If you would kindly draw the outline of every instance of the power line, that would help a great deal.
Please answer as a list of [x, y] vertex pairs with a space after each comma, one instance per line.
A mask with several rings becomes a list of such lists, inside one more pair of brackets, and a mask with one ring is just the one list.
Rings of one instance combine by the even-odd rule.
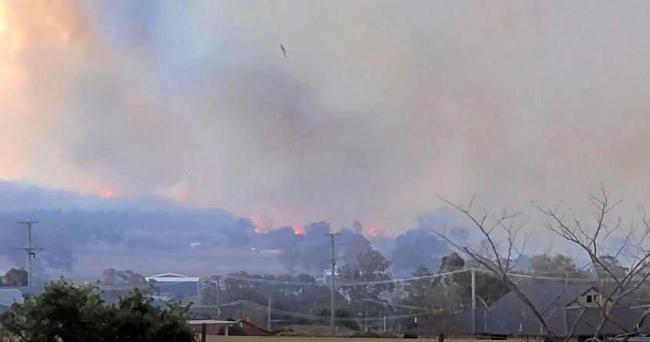
[[382, 280], [374, 281], [369, 281], [349, 282], [339, 283], [339, 287], [348, 287], [359, 286], [376, 285], [394, 283], [403, 283], [410, 282], [416, 280], [432, 279], [439, 278], [455, 274], [463, 273], [471, 271], [471, 269], [464, 269], [460, 270], [422, 276], [413, 277]]
[[[377, 285], [393, 283], [406, 283], [418, 280], [433, 279], [471, 271], [473, 269], [463, 269], [461, 270], [453, 271], [423, 276], [404, 278], [389, 279], [385, 280], [371, 281], [339, 282], [335, 283], [337, 287], [353, 287], [360, 286]], [[330, 285], [325, 283], [311, 282], [303, 282], [287, 281], [270, 279], [246, 277], [242, 277], [230, 275], [226, 275], [221, 278], [245, 281], [278, 285], [297, 286], [302, 286], [325, 287]], [[487, 271], [485, 272], [492, 273], [491, 271]]]
[[[352, 317], [340, 317], [335, 320], [340, 321], [381, 321], [385, 319], [389, 320], [407, 318], [424, 315], [428, 313], [428, 311], [415, 312], [417, 313], [385, 316], [369, 317], [362, 317], [358, 318]], [[292, 311], [283, 310], [275, 308], [271, 308], [271, 311], [276, 314], [315, 321], [321, 321], [327, 318], [327, 316], [321, 316], [309, 313], [305, 313]], [[265, 313], [268, 309], [268, 306], [246, 300], [240, 300], [222, 305], [223, 307], [250, 304], [254, 309]], [[202, 305], [204, 306], [196, 306], [199, 308], [210, 308], [215, 306]]]
[[251, 282], [271, 284], [274, 285], [299, 286], [327, 287], [328, 285], [324, 283], [310, 282], [300, 282], [290, 281], [276, 280], [260, 278], [242, 277], [230, 275], [225, 275], [220, 278], [235, 280]]

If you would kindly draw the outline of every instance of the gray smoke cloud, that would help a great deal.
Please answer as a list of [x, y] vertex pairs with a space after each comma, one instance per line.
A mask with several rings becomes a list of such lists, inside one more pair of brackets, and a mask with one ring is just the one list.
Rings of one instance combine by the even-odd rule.
[[118, 196], [155, 194], [193, 205], [223, 208], [243, 216], [268, 215], [276, 226], [326, 220], [337, 227], [359, 219], [393, 235], [415, 224], [418, 216], [442, 206], [438, 195], [463, 200], [477, 193], [487, 206], [527, 206], [529, 202], [582, 201], [602, 181], [631, 203], [648, 202], [648, 160], [644, 155], [649, 136], [647, 82], [650, 67], [650, 14], [648, 2], [565, 1], [561, 2], [481, 1], [281, 1], [113, 2], [94, 4], [62, 1], [46, 5], [3, 3], [3, 34], [12, 44], [0, 57], [0, 69], [14, 72], [1, 74], [0, 85], [13, 91], [1, 98], [0, 115], [9, 125], [0, 127], [0, 133], [10, 138], [0, 151], [1, 177], [85, 192], [97, 192], [109, 187]]

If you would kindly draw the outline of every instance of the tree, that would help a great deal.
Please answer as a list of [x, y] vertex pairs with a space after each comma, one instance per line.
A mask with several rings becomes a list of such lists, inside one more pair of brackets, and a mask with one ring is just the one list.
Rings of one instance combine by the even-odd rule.
[[217, 285], [217, 280], [208, 279], [203, 281], [201, 285], [201, 289], [200, 293], [201, 297], [201, 304], [206, 305], [215, 305], [219, 303], [217, 299], [219, 294], [218, 293], [219, 289]]
[[[314, 277], [304, 274], [296, 276], [284, 275], [279, 276], [250, 274], [243, 271], [222, 276], [220, 282], [221, 288], [220, 297], [223, 307], [231, 307], [227, 303], [240, 302], [248, 303], [257, 309], [266, 306], [267, 301], [270, 297], [274, 309], [291, 312], [301, 312], [313, 314], [329, 303], [329, 289], [325, 286], [320, 286]], [[211, 279], [203, 290], [203, 299], [206, 304], [216, 304], [216, 279]], [[281, 317], [288, 322], [300, 323], [302, 319], [291, 316]], [[241, 312], [225, 311], [232, 315], [241, 315]], [[275, 317], [283, 315], [278, 313]]]
[[28, 286], [28, 272], [23, 269], [10, 268], [2, 278], [0, 282], [0, 285], [5, 286]]
[[293, 274], [295, 271], [301, 260], [299, 250], [298, 250], [295, 242], [289, 242], [288, 246], [282, 249], [278, 257], [279, 260], [282, 264], [287, 269], [289, 273]]
[[347, 264], [343, 265], [340, 270], [340, 277], [343, 283], [370, 282], [370, 284], [360, 284], [351, 286], [344, 289], [350, 299], [349, 310], [358, 316], [379, 316], [385, 314], [386, 310], [386, 301], [381, 298], [381, 294], [387, 294], [394, 288], [393, 284], [383, 282], [391, 279], [390, 275], [386, 272], [391, 263], [379, 252], [371, 248], [369, 248], [359, 254], [355, 263]]
[[348, 229], [343, 229], [337, 237], [336, 242], [338, 252], [342, 257], [342, 262], [351, 263], [355, 262], [358, 255], [370, 247], [370, 241], [365, 238], [362, 234], [362, 229], [361, 224], [357, 221], [355, 224], [355, 231]]
[[[346, 310], [338, 307], [335, 311], [335, 316], [337, 321], [336, 324], [342, 326], [355, 330], [359, 330], [359, 325], [350, 312]], [[323, 324], [329, 322], [330, 310], [329, 308], [324, 308], [318, 311], [316, 315], [323, 318], [322, 321]]]
[[435, 303], [432, 298], [436, 291], [433, 285], [433, 281], [431, 277], [434, 274], [426, 267], [422, 265], [410, 274], [415, 278], [422, 278], [411, 281], [408, 291], [408, 296], [404, 302], [404, 304], [426, 308], [432, 308]]
[[606, 254], [608, 255], [602, 255], [599, 257], [601, 261], [602, 265], [597, 264], [594, 266], [594, 270], [599, 277], [607, 277], [609, 271], [613, 274], [618, 277], [624, 277], [626, 273], [630, 271], [627, 267], [621, 265], [617, 257], [612, 255]]
[[133, 271], [129, 270], [117, 270], [110, 268], [103, 271], [99, 284], [107, 286], [148, 286], [148, 283], [145, 277]]
[[[445, 200], [444, 201], [464, 216], [467, 220], [480, 234], [482, 238], [480, 247], [477, 249], [464, 242], [458, 242], [451, 239], [446, 232], [434, 232], [441, 238], [458, 250], [466, 254], [483, 267], [495, 274], [500, 282], [516, 295], [519, 300], [530, 310], [533, 316], [540, 322], [544, 335], [552, 335], [553, 333], [546, 318], [543, 314], [543, 308], [536, 307], [529, 297], [521, 290], [511, 274], [519, 259], [524, 253], [528, 237], [521, 235], [525, 222], [520, 220], [521, 213], [504, 210], [499, 214], [495, 215], [484, 209], [474, 210], [474, 197], [468, 205], [461, 205]], [[504, 242], [497, 241], [498, 233], [503, 236]]]
[[0, 322], [9, 333], [25, 342], [44, 342], [57, 341], [76, 342], [95, 341], [102, 342], [135, 341], [149, 342], [160, 341], [185, 342], [193, 341], [193, 333], [187, 323], [189, 308], [173, 304], [163, 309], [153, 306], [151, 298], [147, 297], [136, 289], [121, 299], [116, 304], [108, 305], [104, 303], [98, 290], [93, 287], [80, 287], [64, 282], [56, 282], [48, 285], [40, 296], [26, 298], [23, 304], [16, 304], [8, 311], [0, 316]]
[[535, 255], [530, 258], [530, 273], [534, 275], [546, 276], [586, 277], [587, 275], [585, 272], [577, 268], [574, 260], [570, 257], [561, 254], [557, 254], [554, 256], [549, 256], [545, 254], [538, 254], [540, 255]]
[[358, 259], [358, 265], [360, 272], [364, 275], [374, 275], [381, 274], [385, 273], [391, 263], [380, 253], [372, 248], [368, 248], [359, 254]]
[[116, 303], [120, 298], [128, 293], [132, 289], [136, 288], [147, 294], [155, 293], [155, 280], [147, 281], [145, 277], [137, 273], [130, 270], [116, 270], [112, 268], [104, 270], [100, 279], [97, 283], [102, 293], [102, 298], [109, 303]]
[[465, 266], [465, 260], [456, 253], [452, 251], [452, 253], [442, 258], [442, 259], [438, 273], [442, 273], [451, 272], [463, 269]]
[[[615, 209], [620, 205], [622, 201], [611, 202], [607, 192], [603, 186], [599, 195], [592, 195], [588, 198], [592, 208], [593, 218], [592, 222], [586, 222], [577, 217], [568, 217], [567, 213], [561, 212], [559, 206], [551, 208], [540, 208], [541, 212], [549, 217], [547, 228], [558, 236], [571, 243], [588, 257], [599, 281], [598, 290], [602, 298], [599, 304], [600, 308], [600, 320], [594, 330], [594, 337], [598, 337], [606, 323], [610, 320], [612, 310], [624, 298], [637, 291], [650, 278], [650, 270], [648, 266], [650, 259], [650, 247], [647, 239], [650, 234], [650, 221], [642, 210], [640, 222], [643, 229], [638, 229], [635, 223], [631, 222], [627, 230], [622, 229], [623, 220], [619, 217], [613, 215]], [[623, 238], [616, 243], [613, 238], [618, 234], [622, 234]], [[624, 258], [628, 261], [626, 266], [621, 265], [618, 258]], [[614, 250], [615, 254], [602, 254], [608, 250]]]
[[[548, 230], [575, 246], [577, 250], [583, 252], [591, 262], [591, 267], [598, 280], [596, 288], [600, 298], [596, 304], [599, 311], [599, 321], [593, 327], [593, 335], [596, 339], [601, 333], [607, 322], [611, 322], [612, 309], [618, 305], [622, 299], [639, 292], [640, 287], [645, 284], [650, 276], [650, 249], [648, 238], [650, 234], [650, 221], [642, 210], [641, 221], [642, 229], [637, 229], [639, 225], [632, 222], [627, 231], [622, 228], [622, 219], [613, 215], [613, 211], [621, 202], [611, 203], [606, 192], [603, 188], [599, 195], [591, 195], [589, 199], [592, 206], [593, 221], [587, 223], [580, 218], [570, 215], [572, 211], [562, 212], [560, 206], [539, 209], [549, 220], [546, 226]], [[458, 250], [464, 252], [484, 268], [494, 273], [521, 301], [529, 310], [542, 327], [541, 334], [555, 338], [554, 333], [549, 327], [547, 319], [542, 313], [547, 309], [540, 307], [536, 307], [524, 292], [520, 289], [512, 272], [517, 262], [524, 252], [528, 236], [521, 234], [523, 225], [518, 218], [522, 215], [505, 211], [499, 215], [495, 215], [483, 209], [478, 211], [473, 209], [473, 200], [466, 206], [445, 201], [465, 217], [478, 231], [483, 239], [479, 248], [454, 241], [442, 232], [438, 232], [439, 236], [447, 241]], [[575, 265], [568, 257], [538, 257], [534, 266], [538, 272], [545, 272], [551, 264], [564, 270], [564, 278], [570, 272], [578, 271]], [[574, 321], [568, 326], [566, 340], [570, 339], [587, 311], [587, 307], [580, 307]], [[649, 311], [641, 317], [640, 322], [650, 313]], [[606, 255], [605, 251], [615, 253]]]

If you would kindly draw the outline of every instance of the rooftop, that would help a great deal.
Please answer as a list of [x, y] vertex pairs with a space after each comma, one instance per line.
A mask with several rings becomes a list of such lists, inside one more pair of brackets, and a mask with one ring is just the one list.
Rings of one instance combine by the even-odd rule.
[[198, 282], [200, 277], [192, 277], [184, 275], [173, 273], [164, 273], [162, 274], [155, 275], [148, 277], [144, 278], [148, 281], [153, 280], [157, 282]]

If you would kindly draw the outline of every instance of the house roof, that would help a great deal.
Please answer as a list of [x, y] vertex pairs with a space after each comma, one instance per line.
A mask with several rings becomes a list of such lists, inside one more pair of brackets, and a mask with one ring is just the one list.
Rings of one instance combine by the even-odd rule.
[[164, 273], [144, 278], [148, 281], [153, 280], [157, 282], [198, 282], [200, 277], [192, 277], [184, 275], [173, 273]]
[[[519, 284], [519, 288], [532, 303], [539, 312], [543, 315], [554, 335], [562, 336], [567, 334], [579, 318], [575, 331], [576, 335], [591, 335], [601, 319], [599, 308], [588, 308], [582, 315], [580, 309], [568, 306], [580, 296], [595, 288], [593, 283], [586, 282], [575, 284], [565, 284], [556, 282], [535, 280], [525, 283]], [[513, 291], [502, 297], [487, 309], [478, 310], [475, 314], [476, 325], [473, 330], [480, 334], [507, 335], [540, 335], [541, 327], [540, 322], [530, 309]], [[613, 321], [604, 325], [603, 334], [619, 334], [632, 327], [641, 315], [642, 311], [631, 308], [628, 304], [615, 307], [610, 316]]]

